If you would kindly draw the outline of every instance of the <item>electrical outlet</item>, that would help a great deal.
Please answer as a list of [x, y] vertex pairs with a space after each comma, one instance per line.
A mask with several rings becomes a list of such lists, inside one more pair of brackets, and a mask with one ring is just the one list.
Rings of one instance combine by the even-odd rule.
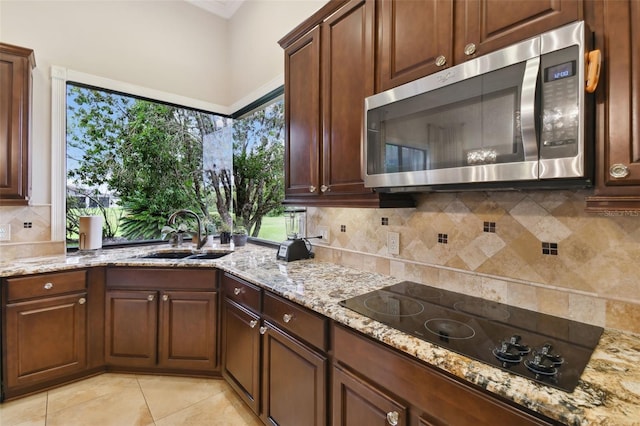
[[387, 235], [387, 249], [389, 254], [392, 254], [399, 255], [400, 235], [399, 233], [395, 232], [388, 232]]
[[325, 243], [329, 243], [329, 236], [330, 238], [329, 228], [325, 226], [319, 226], [317, 227], [318, 233], [321, 237], [321, 241]]
[[0, 226], [0, 241], [10, 241], [11, 239], [11, 225], [9, 224], [3, 224], [1, 225]]

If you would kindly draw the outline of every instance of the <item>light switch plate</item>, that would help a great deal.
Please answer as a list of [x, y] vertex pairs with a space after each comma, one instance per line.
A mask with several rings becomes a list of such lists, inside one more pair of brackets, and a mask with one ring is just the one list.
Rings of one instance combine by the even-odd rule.
[[11, 225], [9, 224], [1, 224], [0, 227], [0, 241], [10, 241], [11, 239]]

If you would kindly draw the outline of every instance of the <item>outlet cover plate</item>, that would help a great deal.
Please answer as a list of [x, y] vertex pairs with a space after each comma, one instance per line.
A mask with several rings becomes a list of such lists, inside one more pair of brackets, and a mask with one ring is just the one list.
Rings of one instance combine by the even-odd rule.
[[388, 232], [387, 235], [387, 249], [389, 254], [399, 255], [400, 234], [396, 232]]
[[9, 224], [1, 224], [0, 227], [0, 241], [10, 241], [11, 239], [11, 225]]
[[324, 243], [329, 243], [329, 236], [330, 238], [329, 228], [326, 226], [318, 226], [317, 231], [318, 229], [318, 233], [321, 237], [321, 241]]

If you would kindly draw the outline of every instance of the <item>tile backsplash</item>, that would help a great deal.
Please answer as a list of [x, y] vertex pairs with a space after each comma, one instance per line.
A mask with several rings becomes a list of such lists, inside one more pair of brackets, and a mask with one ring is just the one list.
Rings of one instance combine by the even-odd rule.
[[65, 253], [65, 242], [51, 242], [51, 208], [48, 206], [0, 206], [0, 225], [10, 225], [10, 241], [0, 241], [0, 261], [9, 261], [14, 259], [61, 254]]
[[[307, 215], [308, 234], [312, 236], [317, 226], [329, 226], [331, 241], [325, 245], [314, 243], [318, 258], [441, 287], [589, 323], [636, 332], [640, 332], [640, 212], [606, 212], [598, 214], [584, 213], [586, 191], [543, 191], [475, 192], [420, 194], [417, 198], [417, 207], [412, 209], [309, 208]], [[387, 231], [400, 233], [400, 255], [387, 254]]]

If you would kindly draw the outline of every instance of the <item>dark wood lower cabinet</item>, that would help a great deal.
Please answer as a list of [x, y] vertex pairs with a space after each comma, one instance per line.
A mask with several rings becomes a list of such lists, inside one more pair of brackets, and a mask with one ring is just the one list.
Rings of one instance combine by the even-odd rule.
[[15, 303], [6, 306], [5, 366], [3, 376], [7, 393], [16, 388], [45, 383], [83, 371], [86, 367], [87, 332], [86, 327], [86, 292], [68, 295]]
[[222, 373], [225, 378], [245, 402], [257, 415], [260, 411], [260, 374], [261, 336], [259, 332], [260, 319], [258, 315], [225, 298], [223, 308], [223, 327], [222, 331], [223, 363]]
[[393, 396], [385, 394], [382, 390], [371, 385], [339, 367], [333, 366], [333, 426], [359, 425], [384, 426], [391, 424], [402, 426], [408, 426], [408, 408], [405, 404], [395, 400]]
[[107, 271], [107, 289], [105, 301], [105, 362], [110, 369], [176, 372], [191, 371], [207, 375], [219, 375], [218, 342], [218, 299], [216, 270], [195, 270], [140, 268], [112, 268]]
[[[425, 425], [487, 425], [548, 425], [553, 423], [516, 408], [481, 390], [452, 378], [447, 375], [346, 328], [334, 325], [333, 329], [334, 345], [334, 379], [344, 388], [341, 392], [351, 392], [348, 400], [334, 394], [334, 419], [348, 419], [337, 424], [344, 426], [358, 426], [363, 424], [356, 418], [352, 423], [349, 410], [374, 417], [390, 410], [398, 412], [398, 424]], [[371, 397], [367, 403], [356, 400], [362, 396]], [[403, 414], [403, 407], [408, 407], [408, 416]], [[349, 371], [350, 375], [341, 373], [341, 370]]]
[[327, 358], [321, 354], [313, 350], [265, 321], [265, 332], [263, 336], [263, 359], [262, 368], [263, 374], [262, 411], [262, 419], [264, 423], [282, 426], [325, 426], [327, 422]]

